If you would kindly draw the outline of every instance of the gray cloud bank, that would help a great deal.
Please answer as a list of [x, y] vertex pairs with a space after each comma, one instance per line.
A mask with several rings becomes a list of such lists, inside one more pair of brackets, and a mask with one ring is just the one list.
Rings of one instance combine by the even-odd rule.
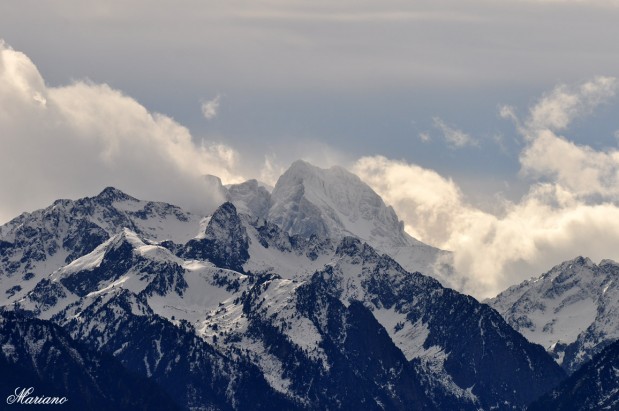
[[[122, 81], [131, 75], [132, 83], [148, 88], [156, 78], [162, 87], [209, 90], [226, 90], [239, 87], [255, 90], [333, 88], [337, 90], [418, 85], [431, 87], [482, 86], [511, 83], [516, 87], [536, 80], [538, 85], [557, 80], [557, 72], [565, 80], [581, 78], [594, 68], [617, 69], [619, 27], [616, 23], [619, 12], [617, 0], [512, 0], [496, 1], [474, 0], [431, 0], [339, 1], [285, 0], [212, 2], [189, 0], [182, 3], [140, 0], [99, 2], [76, 0], [42, 2], [24, 0], [0, 3], [0, 22], [5, 36], [14, 46], [36, 51], [37, 61], [48, 56], [71, 64], [69, 76], [90, 76], [123, 86]], [[54, 73], [54, 78], [62, 78], [62, 73]], [[38, 29], [25, 31], [24, 26]], [[88, 59], [76, 58], [88, 54]]]

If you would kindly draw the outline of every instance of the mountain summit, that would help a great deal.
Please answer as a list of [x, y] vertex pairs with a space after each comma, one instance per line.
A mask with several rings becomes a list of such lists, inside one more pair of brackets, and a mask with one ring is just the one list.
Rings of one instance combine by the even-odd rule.
[[578, 257], [556, 266], [541, 276], [511, 287], [487, 302], [501, 314], [517, 330], [532, 342], [542, 345], [567, 372], [573, 372], [612, 342], [619, 339], [619, 264], [610, 260], [604, 260], [598, 264], [593, 263], [589, 258]]
[[254, 180], [241, 184], [228, 186], [228, 199], [241, 211], [251, 213], [254, 217], [265, 219], [281, 228], [287, 234], [304, 238], [315, 236], [322, 239], [330, 239], [336, 242], [347, 236], [354, 236], [367, 243], [380, 252], [388, 254], [409, 271], [419, 271], [439, 279], [444, 285], [453, 286], [451, 261], [452, 257], [450, 253], [425, 244], [412, 237], [404, 231], [404, 226], [391, 206], [387, 206], [379, 195], [357, 176], [341, 167], [322, 169], [299, 159], [292, 164], [288, 170], [281, 175], [271, 194]]
[[421, 244], [405, 233], [402, 225], [393, 209], [385, 204], [381, 198], [371, 188], [355, 175], [340, 167], [333, 167], [329, 169], [321, 169], [299, 159], [278, 180], [271, 197], [271, 206], [268, 219], [292, 235], [297, 234], [308, 237], [313, 234], [323, 237], [336, 238], [352, 235], [375, 245], [381, 244], [389, 247]]

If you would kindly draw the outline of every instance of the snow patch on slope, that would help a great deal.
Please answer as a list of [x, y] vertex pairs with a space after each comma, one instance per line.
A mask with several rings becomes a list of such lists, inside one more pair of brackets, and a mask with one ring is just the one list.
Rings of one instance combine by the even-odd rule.
[[405, 314], [399, 312], [394, 308], [388, 309], [382, 308], [373, 310], [374, 316], [387, 331], [392, 340], [396, 345], [404, 354], [407, 360], [411, 360], [415, 358], [424, 357], [437, 354], [441, 351], [440, 347], [431, 347], [425, 350], [424, 344], [429, 334], [429, 328], [420, 320], [414, 323], [410, 322]]

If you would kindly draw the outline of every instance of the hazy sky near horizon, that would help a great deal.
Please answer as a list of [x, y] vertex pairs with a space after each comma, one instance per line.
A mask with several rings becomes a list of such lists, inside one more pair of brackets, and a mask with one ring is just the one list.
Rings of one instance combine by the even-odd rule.
[[[487, 1], [216, 1], [25, 1], [0, 3], [0, 52], [0, 130], [2, 143], [0, 188], [4, 195], [0, 218], [3, 222], [22, 211], [43, 207], [55, 198], [91, 195], [107, 185], [118, 185], [136, 195], [197, 207], [192, 193], [199, 173], [214, 173], [230, 183], [253, 177], [272, 183], [292, 161], [300, 157], [322, 167], [340, 164], [360, 174], [400, 213], [412, 235], [436, 246], [455, 250], [464, 290], [485, 296], [575, 255], [619, 259], [619, 223], [606, 223], [617, 211], [619, 106], [615, 76], [619, 76], [619, 1], [523, 0]], [[22, 180], [11, 170], [23, 170]], [[485, 258], [473, 255], [484, 249]]]

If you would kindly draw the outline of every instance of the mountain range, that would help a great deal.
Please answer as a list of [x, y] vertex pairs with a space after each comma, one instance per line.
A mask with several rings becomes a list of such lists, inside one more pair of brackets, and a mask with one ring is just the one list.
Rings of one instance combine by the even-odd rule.
[[[393, 209], [356, 176], [339, 167], [323, 170], [299, 160], [282, 175], [271, 192], [255, 180], [216, 188], [228, 200], [209, 216], [197, 216], [173, 205], [139, 200], [115, 188], [106, 188], [99, 195], [78, 200], [59, 200], [45, 209], [21, 215], [0, 228], [0, 302], [4, 315], [0, 341], [13, 341], [10, 346], [34, 344], [29, 333], [15, 334], [7, 324], [31, 323], [61, 337], [48, 339], [49, 347], [77, 346], [101, 364], [113, 364], [108, 372], [131, 375], [139, 386], [159, 386], [162, 397], [181, 409], [437, 409], [522, 409], [560, 385], [574, 369], [611, 342], [614, 335], [591, 332], [591, 339], [568, 339], [568, 331], [556, 333], [561, 344], [578, 344], [562, 351], [549, 348], [547, 334], [539, 333], [535, 307], [517, 301], [537, 301], [533, 285], [562, 275], [582, 277], [582, 270], [611, 275], [611, 261], [595, 265], [583, 259], [577, 270], [564, 267], [510, 290], [485, 304], [448, 287], [453, 273], [451, 253], [426, 245], [406, 234]], [[23, 374], [38, 376], [33, 384], [52, 380], [47, 371], [62, 357], [51, 357], [43, 369], [40, 362], [14, 358], [4, 344], [0, 361], [24, 367]], [[579, 280], [594, 292], [599, 286], [609, 314], [597, 322], [612, 318], [612, 284]], [[544, 315], [561, 331], [566, 312], [545, 303]], [[548, 295], [576, 295], [568, 286], [574, 280], [561, 280]], [[595, 298], [589, 295], [551, 300], [564, 307]], [[52, 385], [59, 394], [79, 399], [71, 384]], [[530, 334], [513, 319], [529, 316], [535, 327]], [[85, 367], [68, 380], [78, 385], [93, 368]], [[3, 380], [0, 386], [12, 393], [12, 381]], [[595, 340], [600, 349], [584, 351]]]

